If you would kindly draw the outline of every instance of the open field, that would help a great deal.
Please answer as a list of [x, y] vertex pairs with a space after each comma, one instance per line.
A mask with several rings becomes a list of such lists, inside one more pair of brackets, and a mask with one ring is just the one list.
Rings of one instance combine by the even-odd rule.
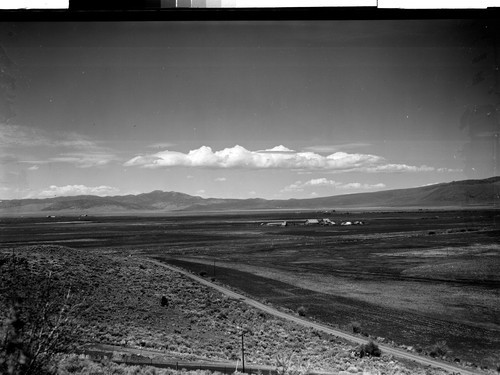
[[436, 342], [444, 340], [449, 348], [448, 358], [495, 368], [500, 362], [500, 255], [500, 213], [494, 210], [448, 211], [426, 211], [407, 212], [367, 212], [337, 213], [327, 216], [333, 220], [365, 220], [366, 226], [299, 226], [277, 227], [260, 226], [261, 222], [326, 216], [320, 213], [274, 213], [165, 217], [86, 217], [2, 219], [0, 223], [2, 248], [38, 244], [56, 244], [105, 253], [130, 254], [150, 257], [212, 276], [218, 281], [263, 300], [295, 310], [304, 305], [306, 316], [346, 329], [354, 320], [360, 323], [362, 332], [424, 352]]

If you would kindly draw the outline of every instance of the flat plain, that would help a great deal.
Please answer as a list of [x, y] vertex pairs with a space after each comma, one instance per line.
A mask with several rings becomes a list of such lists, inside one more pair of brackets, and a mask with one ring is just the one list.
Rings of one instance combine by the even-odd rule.
[[[318, 212], [249, 212], [194, 215], [121, 217], [115, 216], [4, 218], [0, 221], [1, 248], [12, 248], [18, 246], [53, 244], [88, 250], [144, 256], [180, 266], [239, 290], [260, 300], [295, 311], [302, 306], [306, 317], [348, 330], [354, 322], [361, 327], [361, 334], [369, 335], [381, 341], [407, 346], [413, 351], [425, 353], [436, 343], [446, 341], [447, 359], [496, 368], [500, 362], [500, 259], [500, 211], [475, 209], [471, 210], [360, 211], [324, 213]], [[268, 222], [325, 217], [336, 222], [362, 220], [366, 225], [347, 226], [293, 225], [282, 227], [261, 225]]]

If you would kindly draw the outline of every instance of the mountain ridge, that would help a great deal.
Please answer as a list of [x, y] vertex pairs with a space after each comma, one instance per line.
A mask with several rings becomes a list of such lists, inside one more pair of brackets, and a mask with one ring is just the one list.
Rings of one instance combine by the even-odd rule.
[[500, 176], [477, 180], [465, 180], [442, 183], [413, 188], [397, 189], [303, 199], [269, 200], [261, 198], [238, 199], [230, 198], [204, 198], [179, 192], [155, 190], [151, 192], [136, 195], [98, 196], [90, 195], [68, 196], [37, 199], [32, 198], [0, 201], [0, 214], [13, 214], [55, 212], [72, 212], [77, 211], [90, 212], [130, 212], [149, 211], [153, 212], [194, 211], [258, 210], [269, 209], [302, 209], [365, 208], [382, 207], [392, 208], [403, 207], [435, 207], [458, 206], [488, 206], [500, 203]]

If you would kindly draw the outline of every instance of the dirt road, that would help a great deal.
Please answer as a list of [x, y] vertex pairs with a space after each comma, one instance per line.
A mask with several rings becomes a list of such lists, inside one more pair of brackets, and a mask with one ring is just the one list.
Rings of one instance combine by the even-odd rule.
[[[187, 271], [155, 260], [142, 258], [144, 260], [169, 269], [182, 274], [202, 284], [210, 287], [229, 297], [237, 299], [247, 304], [272, 315], [292, 321], [305, 327], [309, 327], [325, 333], [345, 339], [357, 344], [366, 344], [368, 340], [350, 334], [339, 330], [334, 329], [324, 325], [309, 321], [299, 317], [283, 312], [221, 286], [211, 282], [201, 277], [195, 275]], [[400, 358], [413, 361], [425, 365], [443, 369], [455, 374], [472, 375], [483, 374], [482, 372], [469, 370], [464, 369], [442, 361], [424, 357], [408, 352], [381, 344], [377, 344], [382, 351]]]

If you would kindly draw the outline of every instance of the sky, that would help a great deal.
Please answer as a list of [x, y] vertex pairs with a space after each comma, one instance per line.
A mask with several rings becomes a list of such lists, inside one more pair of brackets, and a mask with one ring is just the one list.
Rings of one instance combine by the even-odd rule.
[[216, 21], [162, 22], [36, 22], [0, 23], [0, 199], [42, 198], [86, 194], [106, 196], [147, 193], [154, 190], [175, 191], [205, 197], [283, 199], [316, 197], [414, 187], [459, 180], [490, 177], [498, 174], [499, 91], [496, 49], [500, 41], [499, 28], [485, 21], [463, 20], [349, 20], [345, 21]]

